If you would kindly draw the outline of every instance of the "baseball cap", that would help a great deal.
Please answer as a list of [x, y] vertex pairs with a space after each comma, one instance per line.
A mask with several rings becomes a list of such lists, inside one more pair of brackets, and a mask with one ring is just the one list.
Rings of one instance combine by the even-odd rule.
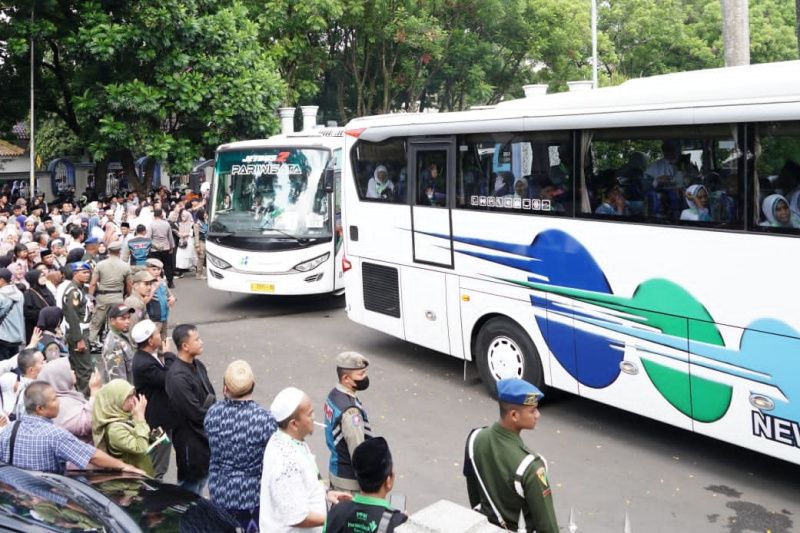
[[134, 313], [136, 310], [123, 304], [119, 304], [114, 306], [110, 309], [108, 313], [110, 318], [117, 318], [129, 314]]
[[150, 338], [157, 329], [155, 323], [148, 319], [136, 323], [132, 329], [131, 334], [131, 339], [138, 344], [143, 342]]
[[121, 251], [121, 244], [119, 241], [115, 241], [108, 245], [107, 249], [110, 251]]

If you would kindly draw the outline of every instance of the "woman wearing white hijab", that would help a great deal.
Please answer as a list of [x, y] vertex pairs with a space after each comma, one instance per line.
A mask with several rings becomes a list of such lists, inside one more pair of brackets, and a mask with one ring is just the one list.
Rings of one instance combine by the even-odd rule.
[[689, 186], [686, 190], [685, 197], [688, 208], [683, 210], [679, 220], [690, 221], [700, 221], [707, 222], [712, 221], [708, 207], [709, 201], [709, 193], [705, 186], [699, 184], [695, 184]]
[[790, 209], [789, 204], [785, 197], [779, 194], [773, 194], [766, 197], [762, 203], [762, 212], [767, 221], [761, 223], [761, 226], [779, 228], [800, 228], [800, 216], [793, 213]]
[[388, 177], [388, 171], [386, 166], [382, 165], [378, 165], [375, 169], [372, 177], [368, 183], [366, 197], [376, 199], [388, 199], [392, 197], [394, 193], [394, 187], [393, 183]]

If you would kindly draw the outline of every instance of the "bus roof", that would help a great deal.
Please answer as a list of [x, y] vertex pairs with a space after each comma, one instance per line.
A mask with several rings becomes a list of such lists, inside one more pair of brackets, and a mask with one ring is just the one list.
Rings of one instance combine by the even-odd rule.
[[800, 61], [782, 62], [682, 72], [630, 80], [616, 86], [590, 90], [546, 94], [509, 101], [468, 111], [440, 113], [402, 113], [358, 118], [347, 124], [346, 130], [366, 129], [359, 137], [369, 141], [380, 141], [392, 136], [412, 136], [454, 134], [474, 132], [513, 131], [612, 127], [800, 119]]
[[233, 142], [220, 145], [216, 151], [223, 151], [247, 149], [251, 149], [263, 147], [279, 147], [292, 146], [314, 148], [338, 148], [342, 146], [343, 140], [344, 128], [340, 127], [324, 127], [306, 131], [301, 131], [288, 134], [278, 134], [265, 139], [257, 139]]

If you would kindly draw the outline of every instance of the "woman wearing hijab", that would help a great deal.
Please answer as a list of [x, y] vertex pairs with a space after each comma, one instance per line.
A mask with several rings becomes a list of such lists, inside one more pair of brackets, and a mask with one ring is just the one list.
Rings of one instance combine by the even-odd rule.
[[113, 379], [100, 389], [94, 402], [92, 433], [94, 445], [100, 449], [130, 465], [137, 467], [152, 475], [153, 467], [148, 453], [150, 429], [144, 417], [147, 401], [145, 397], [136, 395], [133, 385], [123, 379]]
[[790, 209], [789, 204], [784, 196], [777, 194], [773, 194], [766, 197], [762, 203], [762, 212], [767, 221], [760, 223], [761, 226], [777, 228], [800, 228], [800, 216], [794, 214]]
[[375, 169], [372, 177], [369, 181], [367, 187], [366, 197], [376, 199], [389, 199], [393, 198], [394, 192], [394, 184], [388, 177], [388, 171], [386, 166], [382, 165], [378, 165]]
[[25, 279], [30, 288], [24, 292], [24, 305], [23, 309], [25, 322], [26, 342], [30, 341], [31, 335], [38, 322], [39, 312], [44, 308], [50, 306], [56, 306], [55, 295], [48, 289], [46, 273], [37, 269], [29, 270], [25, 275]]
[[74, 371], [71, 369], [68, 358], [64, 357], [46, 363], [36, 379], [48, 382], [54, 389], [59, 400], [59, 413], [53, 421], [56, 425], [68, 431], [86, 443], [92, 443], [92, 433], [93, 411], [96, 396], [102, 384], [99, 372], [95, 371], [89, 382], [90, 395], [88, 399], [75, 388], [76, 383]]
[[14, 260], [9, 264], [8, 268], [12, 273], [12, 283], [23, 283], [27, 285], [27, 282], [25, 276], [28, 271], [28, 249], [26, 245], [19, 243], [14, 246]]
[[181, 272], [191, 269], [196, 263], [195, 252], [194, 250], [193, 221], [191, 213], [187, 209], [182, 209], [178, 216], [178, 248], [176, 252], [176, 269]]
[[703, 185], [697, 184], [689, 186], [686, 190], [685, 195], [688, 208], [683, 210], [679, 220], [690, 221], [694, 221], [711, 222], [711, 217], [708, 207], [709, 203], [709, 194], [707, 189]]
[[36, 348], [43, 353], [46, 361], [54, 360], [69, 355], [67, 344], [63, 337], [60, 326], [63, 319], [63, 312], [58, 306], [49, 306], [41, 309], [36, 326], [41, 330], [42, 334], [41, 338]]

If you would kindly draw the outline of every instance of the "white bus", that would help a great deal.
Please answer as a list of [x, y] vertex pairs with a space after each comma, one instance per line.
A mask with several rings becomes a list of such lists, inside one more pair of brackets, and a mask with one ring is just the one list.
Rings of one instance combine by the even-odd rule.
[[235, 292], [286, 295], [340, 293], [343, 289], [341, 258], [342, 251], [340, 170], [343, 144], [343, 128], [320, 128], [312, 130], [277, 135], [265, 140], [249, 140], [221, 145], [217, 150], [211, 193], [209, 228], [207, 239], [208, 286], [213, 289]]
[[[349, 319], [474, 364], [490, 392], [498, 378], [520, 376], [538, 385], [560, 389], [800, 464], [800, 93], [800, 62], [791, 62], [671, 74], [626, 82], [618, 87], [535, 96], [465, 112], [434, 114], [402, 114], [356, 119], [347, 125], [343, 168], [346, 300]], [[395, 195], [376, 198], [369, 191], [378, 167], [385, 167]]]

